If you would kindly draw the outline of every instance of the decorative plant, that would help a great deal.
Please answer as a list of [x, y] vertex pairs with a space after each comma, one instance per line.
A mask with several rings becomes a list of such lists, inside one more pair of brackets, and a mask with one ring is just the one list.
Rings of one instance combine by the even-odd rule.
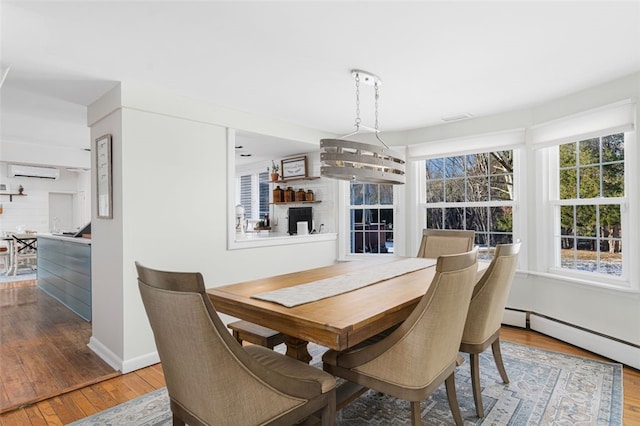
[[277, 165], [272, 159], [271, 173], [278, 173], [279, 171], [279, 165]]

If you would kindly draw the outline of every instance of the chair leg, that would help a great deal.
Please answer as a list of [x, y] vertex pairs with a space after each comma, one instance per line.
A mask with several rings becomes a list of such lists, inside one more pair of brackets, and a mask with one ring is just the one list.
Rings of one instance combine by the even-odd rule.
[[326, 406], [322, 409], [321, 414], [321, 426], [334, 426], [335, 422], [336, 412], [336, 392], [334, 389], [329, 396]]
[[495, 362], [498, 370], [504, 383], [507, 384], [509, 383], [509, 379], [505, 370], [501, 354], [500, 342], [498, 337], [492, 344], [492, 350]]
[[479, 354], [473, 352], [470, 356], [470, 362], [471, 376], [473, 395], [477, 414], [480, 418], [484, 417], [482, 398], [481, 391], [480, 381], [479, 366]]
[[421, 418], [421, 414], [420, 401], [411, 401], [411, 416], [412, 426], [418, 426], [422, 424]]
[[445, 380], [446, 391], [451, 411], [457, 426], [463, 426], [463, 421], [457, 399], [456, 391], [455, 386], [455, 372], [451, 372], [453, 373]]

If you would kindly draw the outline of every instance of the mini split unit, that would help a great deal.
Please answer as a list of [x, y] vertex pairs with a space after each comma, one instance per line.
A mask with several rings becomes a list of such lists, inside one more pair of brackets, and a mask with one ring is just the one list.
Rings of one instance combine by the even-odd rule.
[[12, 164], [8, 166], [8, 177], [28, 177], [33, 178], [54, 179], [58, 179], [60, 174], [58, 168], [42, 167], [29, 166], [21, 165], [16, 165]]

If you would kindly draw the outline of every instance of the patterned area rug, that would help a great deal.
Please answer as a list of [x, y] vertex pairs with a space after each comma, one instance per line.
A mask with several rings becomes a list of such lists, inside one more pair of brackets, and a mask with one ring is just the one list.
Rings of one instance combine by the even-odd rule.
[[[466, 425], [622, 425], [622, 366], [539, 349], [508, 342], [501, 342], [504, 363], [511, 382], [507, 386], [501, 382], [490, 350], [480, 355], [480, 366], [485, 418], [481, 420], [475, 415], [468, 360], [456, 370], [456, 385], [459, 404]], [[74, 426], [105, 425], [172, 425], [167, 390], [163, 388], [72, 424]], [[371, 390], [337, 414], [336, 425], [410, 425], [410, 404]], [[433, 395], [421, 404], [423, 425], [454, 425], [443, 384]], [[325, 348], [311, 344], [312, 364], [321, 366], [320, 357]], [[275, 349], [282, 351], [285, 347], [281, 345]]]

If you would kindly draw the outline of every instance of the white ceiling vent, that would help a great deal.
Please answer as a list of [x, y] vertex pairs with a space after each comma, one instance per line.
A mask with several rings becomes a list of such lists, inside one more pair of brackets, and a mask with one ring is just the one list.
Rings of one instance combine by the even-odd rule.
[[8, 177], [29, 177], [33, 178], [54, 179], [58, 179], [60, 174], [57, 168], [44, 167], [40, 167], [20, 165], [12, 164], [8, 166]]

